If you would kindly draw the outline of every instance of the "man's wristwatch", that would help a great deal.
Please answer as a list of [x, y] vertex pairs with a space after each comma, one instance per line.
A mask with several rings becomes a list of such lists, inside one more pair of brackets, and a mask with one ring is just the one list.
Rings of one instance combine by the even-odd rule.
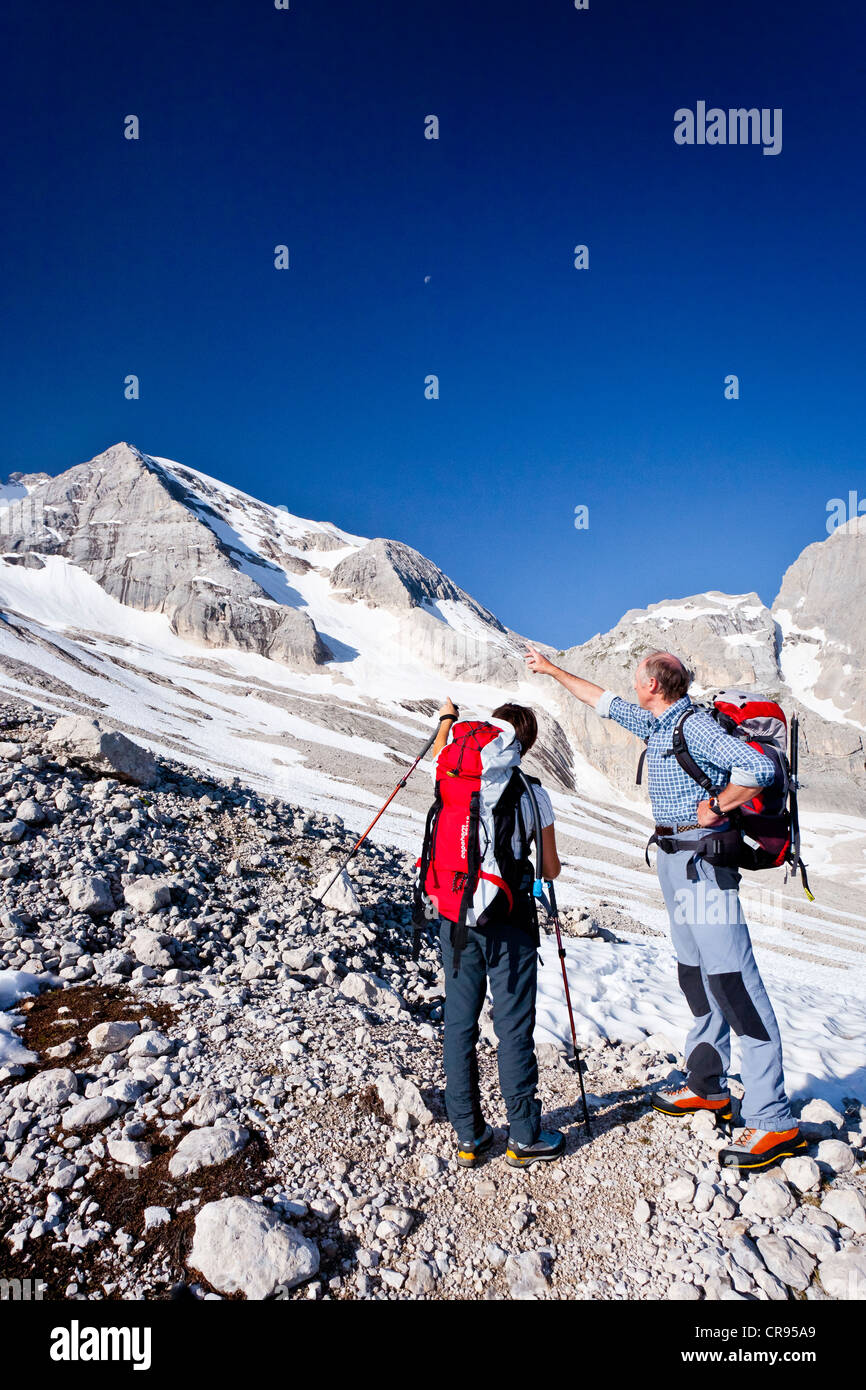
[[717, 796], [714, 796], [709, 799], [710, 810], [716, 815], [722, 818], [725, 814], [721, 807]]

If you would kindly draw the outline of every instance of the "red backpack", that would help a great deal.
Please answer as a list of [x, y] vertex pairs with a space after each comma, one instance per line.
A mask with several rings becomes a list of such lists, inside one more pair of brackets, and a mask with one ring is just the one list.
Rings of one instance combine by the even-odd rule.
[[732, 822], [740, 831], [739, 864], [744, 868], [756, 871], [790, 864], [795, 874], [799, 871], [806, 895], [812, 900], [805, 867], [800, 857], [800, 836], [797, 800], [798, 776], [798, 718], [793, 715], [790, 731], [782, 708], [775, 702], [747, 692], [726, 689], [716, 695], [711, 706], [694, 706], [683, 713], [673, 731], [673, 754], [682, 768], [707, 792], [714, 794], [720, 791], [694, 760], [687, 747], [683, 726], [698, 708], [712, 715], [728, 734], [743, 739], [772, 762], [775, 775], [771, 785], [763, 789], [731, 815]]
[[[450, 921], [458, 930], [452, 936], [456, 958], [465, 943], [467, 925], [480, 927], [508, 921], [537, 934], [537, 921], [531, 889], [534, 875], [528, 852], [528, 834], [518, 807], [524, 788], [519, 767], [520, 748], [511, 725], [463, 720], [453, 726], [451, 739], [438, 755], [434, 800], [427, 817], [415, 889], [416, 922], [431, 914], [423, 908], [426, 897], [436, 914]], [[519, 828], [521, 853], [515, 856], [513, 842], [515, 828]]]

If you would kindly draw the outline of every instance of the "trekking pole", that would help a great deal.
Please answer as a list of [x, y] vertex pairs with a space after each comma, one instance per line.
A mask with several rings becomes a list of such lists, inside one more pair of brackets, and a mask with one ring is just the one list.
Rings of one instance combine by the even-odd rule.
[[796, 878], [799, 871], [804, 892], [810, 902], [815, 900], [809, 885], [806, 867], [801, 858], [801, 836], [799, 818], [798, 793], [799, 785], [799, 717], [794, 713], [790, 723], [790, 743], [789, 766], [790, 772], [788, 796], [791, 828], [791, 845], [788, 858], [793, 870], [792, 877]]
[[573, 1057], [566, 1062], [578, 1075], [584, 1112], [584, 1119], [588, 1135], [592, 1135], [588, 1106], [584, 1085], [582, 1065], [577, 1044], [576, 1031], [565, 962], [566, 954], [562, 941], [558, 912], [552, 881], [546, 880], [549, 896], [544, 897], [542, 830], [538, 807], [531, 783], [521, 771], [520, 775], [531, 802], [533, 812], [536, 848], [536, 872], [532, 890], [533, 897], [543, 902], [549, 919], [553, 921], [562, 973], [573, 1048]]
[[589, 1116], [588, 1105], [584, 1086], [583, 1071], [577, 1044], [575, 1024], [566, 969], [566, 952], [562, 943], [558, 911], [553, 883], [549, 880], [546, 881], [549, 896], [550, 912], [554, 926], [557, 944], [557, 950], [560, 961], [573, 1046], [573, 1058], [569, 1064], [578, 1075], [584, 1111], [585, 1122], [588, 1134], [592, 1134]]
[[373, 828], [391, 802], [406, 785], [410, 776], [432, 746], [437, 736], [443, 719], [449, 716], [441, 716], [439, 724], [401, 780], [376, 815], [373, 820], [356, 842], [346, 858], [336, 871], [324, 889], [317, 895], [313, 895], [315, 900], [321, 904], [332, 886], [337, 880], [354, 857]]

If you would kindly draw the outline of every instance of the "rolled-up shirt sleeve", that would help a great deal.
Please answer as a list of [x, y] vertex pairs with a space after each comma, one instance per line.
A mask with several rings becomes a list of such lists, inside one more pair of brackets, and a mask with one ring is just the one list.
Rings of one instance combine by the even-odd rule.
[[610, 718], [632, 733], [644, 739], [648, 738], [655, 718], [649, 712], [634, 704], [628, 702], [607, 689], [597, 700], [595, 710], [602, 718]]
[[750, 746], [745, 740], [731, 736], [720, 729], [705, 734], [702, 728], [699, 732], [700, 740], [697, 748], [713, 765], [729, 771], [730, 782], [737, 786], [763, 788], [769, 786], [775, 779], [775, 767], [772, 760]]

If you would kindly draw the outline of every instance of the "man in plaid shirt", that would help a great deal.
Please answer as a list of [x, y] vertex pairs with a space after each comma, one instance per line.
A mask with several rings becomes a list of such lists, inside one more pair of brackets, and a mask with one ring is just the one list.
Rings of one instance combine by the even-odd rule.
[[687, 693], [692, 675], [673, 653], [653, 652], [639, 664], [633, 683], [638, 703], [630, 703], [591, 682], [563, 670], [530, 647], [526, 659], [530, 671], [551, 676], [604, 718], [611, 718], [646, 742], [646, 771], [658, 843], [657, 871], [669, 916], [680, 984], [694, 1020], [685, 1045], [686, 1084], [655, 1093], [652, 1107], [665, 1115], [682, 1116], [705, 1110], [726, 1121], [733, 1116], [727, 1082], [733, 1030], [739, 1037], [743, 1086], [742, 1124], [730, 1147], [720, 1152], [721, 1163], [744, 1170], [765, 1170], [806, 1146], [790, 1110], [784, 1084], [781, 1041], [775, 1016], [756, 963], [738, 894], [740, 869], [717, 849], [730, 827], [729, 815], [774, 781], [773, 764], [745, 741], [725, 733], [709, 713], [696, 709], [681, 729], [693, 760], [721, 791], [711, 799], [673, 757], [673, 732], [685, 711], [694, 708]]

